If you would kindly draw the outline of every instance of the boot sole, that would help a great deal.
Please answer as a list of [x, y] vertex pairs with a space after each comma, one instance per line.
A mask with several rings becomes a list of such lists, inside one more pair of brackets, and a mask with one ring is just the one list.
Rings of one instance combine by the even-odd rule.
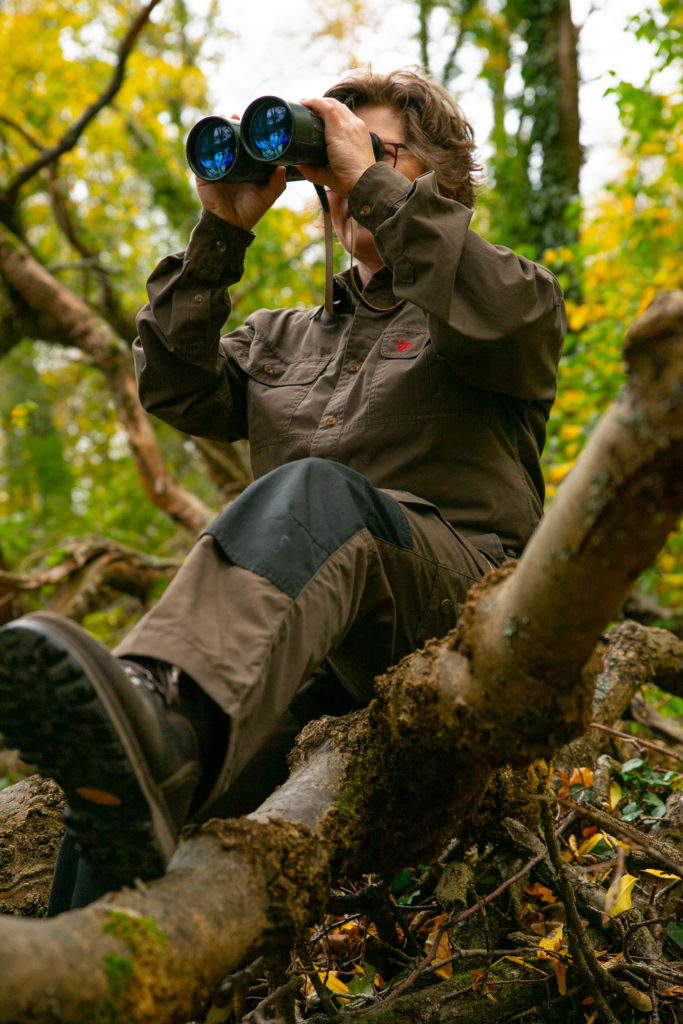
[[112, 682], [109, 655], [73, 621], [40, 611], [11, 624], [0, 633], [0, 729], [9, 745], [18, 748], [23, 759], [36, 767], [39, 774], [55, 779], [64, 790], [69, 806], [64, 814], [84, 859], [93, 867], [103, 869], [127, 881], [156, 878], [163, 874], [177, 844], [177, 834], [163, 797], [151, 775], [128, 715], [123, 710]]

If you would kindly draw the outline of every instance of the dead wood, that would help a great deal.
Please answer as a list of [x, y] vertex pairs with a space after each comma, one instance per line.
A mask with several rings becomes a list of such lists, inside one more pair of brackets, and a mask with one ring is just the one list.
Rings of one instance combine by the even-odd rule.
[[45, 922], [5, 920], [0, 929], [0, 1021], [182, 1021], [201, 1005], [218, 981], [260, 951], [291, 943], [322, 910], [331, 879], [341, 870], [395, 866], [439, 844], [462, 812], [478, 801], [495, 769], [507, 763], [527, 764], [536, 756], [550, 754], [584, 729], [589, 719], [594, 682], [602, 666], [591, 655], [606, 625], [674, 526], [683, 507], [683, 292], [662, 297], [629, 333], [630, 385], [606, 415], [515, 570], [495, 571], [473, 591], [458, 628], [443, 641], [433, 641], [378, 680], [377, 697], [370, 707], [345, 719], [307, 728], [291, 779], [246, 820], [210, 823], [183, 842], [165, 877], [147, 888], [122, 892], [88, 908]]
[[90, 611], [102, 604], [104, 593], [107, 589], [133, 596], [145, 602], [159, 581], [170, 581], [180, 566], [180, 560], [155, 558], [129, 548], [115, 541], [93, 537], [85, 537], [65, 544], [59, 563], [27, 572], [12, 572], [0, 569], [0, 591], [13, 595], [25, 592], [37, 591], [49, 585], [57, 589], [45, 607], [80, 621]]

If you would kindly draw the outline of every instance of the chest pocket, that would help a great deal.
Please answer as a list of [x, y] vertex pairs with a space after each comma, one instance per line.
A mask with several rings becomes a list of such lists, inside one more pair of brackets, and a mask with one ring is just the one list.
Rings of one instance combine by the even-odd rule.
[[257, 335], [249, 346], [236, 353], [235, 357], [240, 367], [248, 377], [247, 398], [248, 431], [253, 455], [261, 447], [281, 443], [293, 429], [292, 421], [296, 412], [327, 367], [332, 357], [329, 353], [306, 354], [303, 358], [287, 358], [267, 339]]
[[416, 417], [429, 414], [429, 375], [426, 365], [426, 358], [431, 347], [429, 336], [425, 330], [415, 330], [392, 327], [381, 336], [379, 347], [379, 355], [373, 379], [371, 398], [371, 415], [377, 418]]
[[249, 349], [237, 353], [236, 358], [241, 368], [253, 381], [269, 387], [310, 385], [321, 374], [330, 361], [331, 354], [318, 355], [288, 360], [265, 340], [255, 339]]

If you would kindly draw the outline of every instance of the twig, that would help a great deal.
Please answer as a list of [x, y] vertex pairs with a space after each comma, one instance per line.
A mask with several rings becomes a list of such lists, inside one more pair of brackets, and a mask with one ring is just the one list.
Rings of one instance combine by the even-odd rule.
[[637, 745], [656, 751], [665, 756], [683, 763], [683, 755], [680, 754], [664, 746], [615, 729], [596, 722], [591, 722], [590, 727], [629, 741]]
[[161, 0], [149, 0], [146, 6], [142, 8], [130, 27], [119, 47], [117, 63], [109, 83], [100, 95], [76, 120], [67, 130], [59, 141], [53, 146], [43, 150], [41, 155], [22, 169], [4, 191], [3, 199], [5, 204], [9, 206], [13, 204], [21, 187], [43, 168], [74, 147], [86, 127], [103, 108], [109, 104], [118, 91], [123, 81], [126, 61], [141, 31], [146, 24], [152, 11]]
[[664, 923], [671, 919], [670, 917], [656, 917], [651, 918], [631, 924], [626, 931], [623, 937], [622, 950], [626, 961], [632, 964], [633, 962], [629, 949], [631, 937], [639, 930], [650, 925]]
[[288, 995], [293, 994], [303, 987], [305, 979], [303, 975], [294, 975], [281, 985], [270, 993], [251, 1011], [242, 1018], [243, 1022], [252, 1019], [256, 1019], [263, 1014], [263, 1011], [269, 1007], [279, 1002]]
[[555, 836], [554, 823], [549, 803], [542, 801], [540, 805], [542, 824], [547, 844], [549, 857], [555, 871], [560, 895], [566, 911], [568, 928], [568, 943], [573, 961], [584, 979], [595, 1000], [598, 1011], [606, 1024], [618, 1024], [605, 998], [601, 985], [606, 984], [612, 987], [614, 983], [605, 970], [598, 962], [579, 917], [573, 890], [568, 880], [564, 862], [562, 860]]
[[[554, 797], [553, 801], [572, 809], [576, 814], [589, 820], [618, 837], [627, 840], [633, 845], [645, 852], [654, 860], [673, 871], [683, 879], [683, 865], [668, 854], [667, 850], [661, 848], [665, 845], [660, 841], [654, 842], [644, 836], [634, 827], [594, 808], [578, 804], [570, 798], [562, 797]], [[546, 798], [542, 796], [536, 796], [541, 804], [546, 803]]]

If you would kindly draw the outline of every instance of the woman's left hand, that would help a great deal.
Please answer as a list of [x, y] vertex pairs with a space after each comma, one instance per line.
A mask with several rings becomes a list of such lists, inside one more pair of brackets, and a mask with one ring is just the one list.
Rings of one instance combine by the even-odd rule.
[[369, 130], [365, 122], [356, 116], [348, 107], [333, 98], [317, 98], [300, 101], [307, 107], [324, 120], [325, 126], [325, 137], [329, 166], [302, 165], [299, 169], [309, 181], [317, 185], [322, 185], [333, 190], [342, 196], [348, 196], [358, 180], [367, 169], [376, 162]]

